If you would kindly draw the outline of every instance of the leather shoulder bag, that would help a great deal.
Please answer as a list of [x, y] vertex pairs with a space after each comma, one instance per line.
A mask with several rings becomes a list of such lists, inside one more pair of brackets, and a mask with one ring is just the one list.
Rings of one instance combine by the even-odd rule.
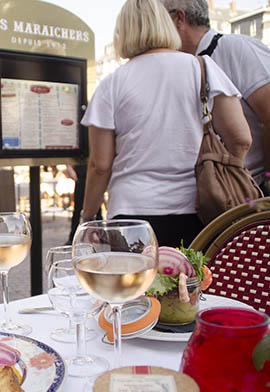
[[247, 169], [243, 167], [243, 163], [241, 159], [233, 156], [226, 148], [219, 136], [215, 133], [212, 122], [212, 116], [208, 109], [207, 103], [208, 99], [209, 87], [207, 80], [206, 66], [203, 57], [198, 57], [201, 67], [202, 80], [201, 85], [201, 101], [203, 105], [203, 112], [202, 116], [203, 124], [203, 137], [195, 167], [195, 173], [197, 185], [197, 190], [195, 206], [198, 215], [203, 224], [207, 224], [215, 218], [226, 211], [240, 204], [263, 197], [263, 193]]

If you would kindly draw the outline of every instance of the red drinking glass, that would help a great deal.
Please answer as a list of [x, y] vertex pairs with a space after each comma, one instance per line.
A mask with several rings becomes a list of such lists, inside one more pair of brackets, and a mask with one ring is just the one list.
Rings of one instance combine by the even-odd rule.
[[270, 319], [266, 314], [244, 308], [238, 308], [221, 307], [206, 309], [198, 312], [196, 319], [196, 325], [193, 333], [184, 351], [181, 363], [180, 370], [190, 376], [198, 383], [201, 392], [270, 392], [270, 362], [265, 363], [263, 368], [260, 372], [255, 368], [252, 357], [253, 350], [257, 344], [267, 333]]

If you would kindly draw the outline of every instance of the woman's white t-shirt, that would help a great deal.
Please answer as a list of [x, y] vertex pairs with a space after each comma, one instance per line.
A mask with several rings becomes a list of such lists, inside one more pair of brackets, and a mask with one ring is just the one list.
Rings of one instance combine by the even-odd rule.
[[[120, 214], [131, 215], [159, 215], [195, 213], [194, 207], [196, 188], [194, 169], [202, 138], [203, 130], [201, 119], [202, 108], [200, 98], [201, 73], [199, 62], [193, 55], [177, 52], [162, 52], [136, 56], [104, 79], [97, 88], [81, 123], [86, 126], [93, 125], [100, 128], [114, 130], [116, 138], [116, 154], [113, 164], [112, 173], [108, 187], [109, 196], [108, 209], [108, 219]], [[222, 93], [229, 96], [240, 96], [238, 91], [223, 72], [208, 56], [204, 56], [206, 61], [207, 76], [210, 87], [209, 107], [211, 111], [214, 96]]]

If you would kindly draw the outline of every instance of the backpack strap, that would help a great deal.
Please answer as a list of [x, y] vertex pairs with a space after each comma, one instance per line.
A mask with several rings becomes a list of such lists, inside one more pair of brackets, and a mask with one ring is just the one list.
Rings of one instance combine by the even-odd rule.
[[198, 55], [200, 56], [204, 55], [208, 55], [210, 58], [218, 43], [219, 38], [221, 38], [223, 34], [217, 33], [212, 39], [209, 45], [206, 50], [201, 51]]

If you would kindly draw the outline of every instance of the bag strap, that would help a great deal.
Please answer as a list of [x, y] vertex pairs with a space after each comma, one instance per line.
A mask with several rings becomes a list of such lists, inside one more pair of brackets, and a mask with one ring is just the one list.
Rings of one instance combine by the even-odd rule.
[[208, 94], [210, 90], [210, 88], [207, 79], [207, 73], [204, 58], [200, 56], [196, 56], [200, 64], [201, 72], [201, 82], [200, 99], [203, 105], [202, 119], [203, 123], [204, 124], [205, 124], [212, 121], [212, 115], [208, 108], [207, 104], [208, 100]]
[[[214, 161], [214, 162], [222, 164], [224, 166], [231, 166], [243, 168], [242, 160], [230, 154], [225, 154], [225, 153], [221, 155], [220, 153], [208, 152], [210, 153], [203, 153], [203, 155], [199, 154], [198, 158], [197, 159], [196, 165], [199, 165], [206, 161]], [[215, 137], [214, 134], [213, 137]]]
[[200, 64], [201, 72], [201, 85], [200, 96], [201, 102], [203, 98], [204, 99], [205, 96], [209, 96], [208, 95], [206, 91], [206, 73], [204, 59], [200, 56], [196, 56]]
[[[203, 127], [203, 136], [202, 145], [205, 138], [208, 137], [212, 138], [217, 141], [217, 135], [213, 127], [212, 120], [212, 114], [209, 110], [207, 105], [208, 99], [208, 95], [210, 88], [207, 79], [207, 72], [204, 58], [200, 56], [196, 56], [200, 64], [201, 70], [201, 85], [200, 98], [203, 105], [202, 117]], [[227, 152], [222, 142], [218, 140], [218, 143], [221, 143], [224, 148], [224, 152], [222, 156], [214, 152], [204, 153], [202, 157], [201, 153], [201, 149], [198, 156], [196, 165], [200, 164], [204, 161], [211, 160], [230, 166], [243, 167], [242, 160], [238, 158]]]
[[218, 41], [222, 36], [224, 34], [217, 33], [212, 39], [209, 45], [205, 50], [201, 51], [198, 55], [200, 56], [204, 55], [208, 55], [210, 58], [218, 43]]

